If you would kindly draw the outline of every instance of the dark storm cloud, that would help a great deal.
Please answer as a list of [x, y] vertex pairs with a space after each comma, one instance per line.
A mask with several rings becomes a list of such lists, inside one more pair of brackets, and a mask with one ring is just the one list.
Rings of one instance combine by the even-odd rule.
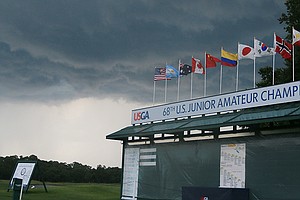
[[18, 50], [14, 51], [10, 49], [8, 45], [4, 43], [0, 43], [0, 54], [1, 58], [0, 63], [0, 87], [1, 99], [5, 99], [9, 98], [19, 100], [31, 100], [44, 101], [65, 100], [83, 97], [89, 97], [93, 96], [102, 98], [106, 97], [119, 95], [119, 96], [128, 96], [128, 98], [137, 98], [136, 94], [136, 90], [131, 89], [138, 87], [138, 81], [141, 88], [143, 80], [135, 79], [135, 75], [139, 76], [138, 70], [135, 74], [127, 69], [130, 67], [120, 66], [113, 66], [108, 69], [98, 69], [86, 67], [78, 68], [65, 64], [49, 61], [49, 58], [35, 58], [27, 52], [23, 50]]
[[[236, 51], [237, 41], [251, 45], [254, 36], [271, 43], [273, 31], [284, 34], [282, 25], [277, 20], [285, 9], [283, 2], [267, 0], [237, 1], [149, 1], [145, 0], [137, 1], [79, 1], [73, 0], [31, 1], [0, 1], [0, 8], [0, 55], [1, 75], [0, 79], [2, 98], [21, 98], [42, 100], [49, 99], [66, 99], [90, 96], [103, 97], [111, 96], [115, 98], [124, 97], [131, 100], [152, 101], [153, 81], [153, 66], [162, 65], [166, 62], [175, 65], [180, 57], [185, 62], [189, 62], [192, 55], [203, 59], [203, 52], [207, 51], [218, 57], [221, 46], [230, 51]], [[177, 88], [170, 86], [173, 91]]]
[[280, 8], [272, 1], [237, 1], [229, 4], [225, 1], [197, 1], [193, 2], [157, 1], [51, 1], [44, 2], [38, 1], [11, 1], [15, 3], [2, 2], [0, 7], [1, 24], [10, 28], [10, 33], [18, 40], [23, 40], [39, 49], [51, 51], [64, 56], [68, 59], [85, 62], [92, 61], [103, 61], [128, 58], [133, 59], [139, 56], [164, 53], [171, 55], [180, 47], [185, 48], [198, 48], [204, 41], [216, 42], [220, 43], [221, 39], [229, 38], [234, 41], [234, 36], [244, 34], [249, 35], [259, 29], [260, 33], [269, 30], [271, 34], [270, 25], [278, 24], [277, 19], [280, 15]]

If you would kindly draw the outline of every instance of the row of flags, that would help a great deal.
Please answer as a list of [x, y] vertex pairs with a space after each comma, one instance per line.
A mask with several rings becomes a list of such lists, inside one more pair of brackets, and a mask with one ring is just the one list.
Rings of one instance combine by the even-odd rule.
[[[292, 44], [287, 42], [277, 35], [275, 33], [274, 38], [275, 38], [274, 42], [274, 48], [268, 46], [261, 41], [254, 38], [254, 47], [247, 45], [242, 44], [238, 44], [238, 53], [234, 54], [221, 49], [221, 60], [207, 53], [206, 54], [206, 63], [205, 67], [208, 68], [216, 67], [216, 63], [220, 63], [222, 66], [226, 66], [233, 67], [237, 66], [237, 61], [244, 59], [250, 59], [254, 60], [255, 57], [271, 56], [275, 54], [276, 52], [280, 54], [284, 59], [291, 59], [292, 57], [291, 52], [292, 54]], [[179, 70], [168, 64], [165, 68], [155, 68], [155, 74], [154, 79], [155, 81], [176, 78], [180, 75], [187, 75], [190, 73], [205, 74], [204, 68], [200, 60], [196, 58], [192, 57], [192, 65], [180, 63]], [[300, 32], [295, 30], [294, 29], [293, 45], [297, 45], [300, 46]]]
[[[274, 67], [275, 59], [274, 57], [276, 53], [280, 54], [284, 59], [289, 59], [293, 58], [293, 82], [294, 80], [294, 45], [300, 46], [300, 32], [292, 28], [292, 32], [293, 36], [292, 43], [287, 42], [279, 36], [274, 33], [274, 44], [271, 48], [261, 41], [255, 38], [254, 39], [253, 48], [249, 45], [243, 44], [238, 43], [238, 49], [237, 53], [233, 53], [226, 51], [221, 47], [221, 54], [220, 59], [210, 54], [205, 52], [205, 60], [203, 65], [200, 59], [192, 57], [191, 64], [182, 63], [179, 59], [178, 69], [170, 65], [166, 64], [166, 67], [156, 67], [154, 77], [154, 85], [155, 81], [166, 80], [170, 80], [173, 78], [178, 78], [180, 81], [180, 77], [185, 76], [189, 74], [201, 74], [205, 75], [204, 90], [204, 96], [206, 96], [206, 77], [207, 69], [216, 67], [219, 62], [221, 66], [220, 81], [220, 92], [221, 94], [222, 70], [222, 66], [233, 67], [237, 67], [236, 90], [238, 89], [238, 65], [240, 60], [246, 59], [250, 59], [254, 60], [254, 82], [253, 86], [255, 87], [255, 59], [260, 57], [269, 56], [273, 56], [273, 85], [274, 83]], [[179, 100], [179, 81], [178, 82], [178, 95], [177, 100]], [[192, 97], [192, 78], [191, 80], [191, 99]], [[155, 94], [155, 84], [154, 86], [154, 96]], [[155, 101], [155, 95], [152, 100]], [[166, 100], [166, 93], [165, 95], [165, 102]]]
[[[180, 62], [179, 65], [179, 69], [177, 69], [170, 65], [166, 65], [166, 67], [163, 67], [155, 68], [155, 72], [154, 79], [155, 81], [164, 80], [169, 80], [172, 78], [177, 78], [180, 76], [187, 75], [191, 73], [200, 74], [205, 74], [205, 71], [200, 59], [199, 59], [192, 57], [192, 65], [186, 64]], [[237, 66], [238, 54], [234, 54], [226, 51], [222, 49], [221, 52], [221, 60], [207, 53], [206, 54], [206, 68], [212, 68], [217, 66], [217, 63], [221, 63], [222, 66], [226, 66], [233, 67]]]

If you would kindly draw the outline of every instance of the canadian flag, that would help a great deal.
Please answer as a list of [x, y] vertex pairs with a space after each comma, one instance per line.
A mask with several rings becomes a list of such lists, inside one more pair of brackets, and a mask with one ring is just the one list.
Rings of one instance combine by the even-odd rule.
[[202, 65], [200, 60], [193, 57], [192, 58], [192, 72], [198, 74], [205, 74], [204, 68], [203, 65]]

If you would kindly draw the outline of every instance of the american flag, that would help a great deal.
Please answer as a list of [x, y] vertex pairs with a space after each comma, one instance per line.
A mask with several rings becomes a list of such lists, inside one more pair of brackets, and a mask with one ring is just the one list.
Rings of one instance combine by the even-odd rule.
[[166, 77], [166, 68], [157, 67], [155, 68], [154, 81], [164, 80], [168, 79]]

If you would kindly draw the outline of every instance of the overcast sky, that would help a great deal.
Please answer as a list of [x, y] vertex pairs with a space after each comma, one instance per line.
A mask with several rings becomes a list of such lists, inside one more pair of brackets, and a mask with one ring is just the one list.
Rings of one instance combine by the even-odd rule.
[[[152, 105], [154, 67], [163, 66], [167, 63], [177, 67], [179, 58], [185, 63], [191, 64], [191, 56], [204, 60], [204, 51], [220, 58], [221, 47], [230, 52], [237, 53], [237, 42], [253, 46], [253, 36], [272, 47], [274, 31], [283, 38], [287, 35], [278, 19], [286, 9], [284, 1], [274, 0], [234, 0], [230, 1], [218, 0], [192, 0], [188, 1], [168, 0], [97, 0], [82, 1], [76, 0], [52, 0], [47, 1], [29, 0], [25, 1], [1, 0], [0, 6], [0, 156], [19, 155], [27, 156], [33, 154], [44, 160], [54, 160], [70, 163], [75, 161], [95, 167], [99, 164], [109, 166], [121, 166], [121, 142], [105, 140], [105, 136], [130, 124], [131, 109]], [[240, 61], [239, 74], [240, 90], [253, 87], [253, 60]], [[207, 94], [211, 95], [219, 93], [219, 68], [207, 70]], [[235, 90], [235, 68], [223, 68], [223, 92], [230, 92]], [[181, 78], [180, 92], [180, 100], [189, 98], [190, 76]], [[193, 93], [195, 97], [201, 97], [203, 93], [203, 76], [198, 75], [194, 77]], [[168, 102], [176, 101], [177, 84], [175, 79], [168, 82]], [[156, 103], [162, 103], [164, 99], [164, 82], [156, 82]], [[270, 57], [258, 58], [256, 64], [257, 70], [261, 67], [273, 64]], [[276, 68], [283, 60], [276, 56]]]

